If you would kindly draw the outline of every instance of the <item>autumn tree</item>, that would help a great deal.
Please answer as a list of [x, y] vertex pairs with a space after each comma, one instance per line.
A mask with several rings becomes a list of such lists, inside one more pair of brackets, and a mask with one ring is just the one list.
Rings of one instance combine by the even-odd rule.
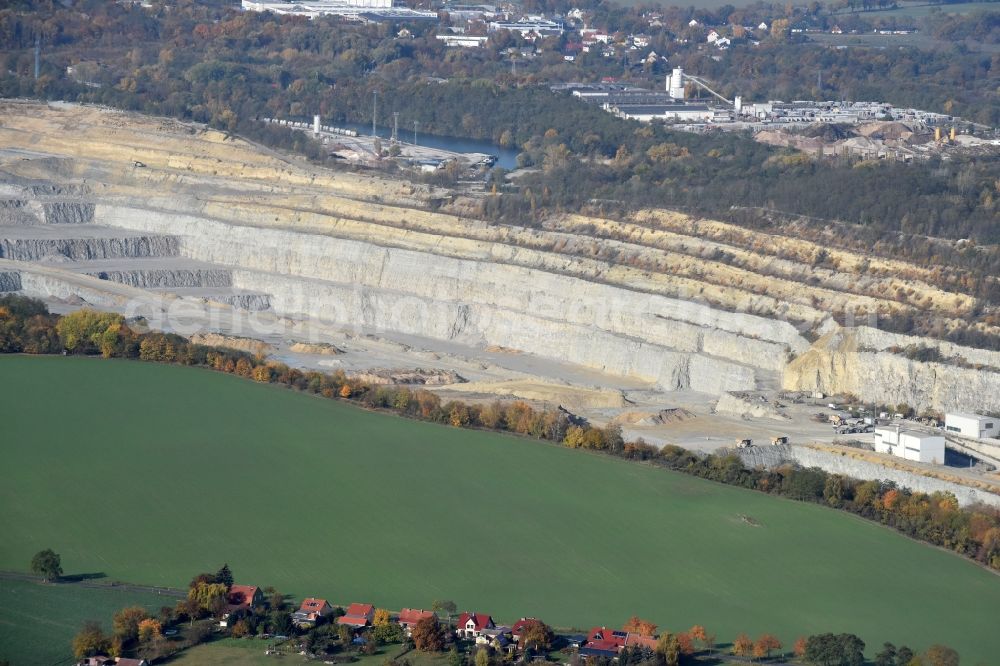
[[105, 333], [112, 329], [116, 333], [124, 323], [124, 317], [118, 314], [99, 312], [88, 308], [84, 308], [63, 316], [55, 326], [65, 348], [71, 352], [86, 353], [99, 350]]
[[50, 549], [45, 549], [35, 554], [32, 559], [31, 564], [31, 571], [36, 574], [43, 576], [46, 580], [51, 582], [56, 580], [62, 575], [63, 571], [61, 565], [61, 556]]
[[431, 616], [423, 618], [416, 623], [412, 630], [412, 638], [417, 649], [426, 652], [435, 652], [440, 651], [444, 648], [445, 642], [445, 636], [444, 631], [435, 617]]
[[656, 634], [657, 626], [655, 623], [642, 619], [637, 616], [632, 616], [625, 624], [622, 630], [629, 633], [635, 633], [646, 636], [653, 636]]
[[162, 626], [159, 620], [151, 618], [147, 618], [140, 621], [138, 625], [138, 640], [142, 643], [148, 643], [162, 635]]
[[773, 650], [781, 650], [782, 644], [774, 635], [765, 633], [758, 638], [753, 647], [753, 656], [759, 658], [770, 657]]
[[232, 637], [237, 638], [241, 638], [250, 634], [250, 626], [246, 619], [241, 619], [234, 623], [230, 632]]
[[923, 659], [927, 666], [959, 666], [959, 654], [953, 648], [938, 644], [934, 644], [923, 654]]
[[694, 654], [695, 650], [694, 640], [690, 633], [686, 632], [681, 632], [676, 635], [680, 651], [684, 655], [690, 655]]
[[733, 644], [732, 649], [733, 654], [742, 657], [752, 657], [753, 653], [754, 643], [747, 634], [742, 633], [738, 635]]
[[807, 639], [804, 637], [799, 637], [795, 642], [793, 648], [793, 652], [794, 656], [800, 659], [804, 657], [806, 653], [807, 645]]
[[699, 643], [703, 647], [707, 647], [706, 645], [707, 633], [705, 629], [702, 625], [695, 625], [687, 632], [691, 638]]
[[80, 632], [77, 633], [72, 642], [74, 656], [78, 659], [99, 654], [104, 654], [108, 652], [111, 646], [111, 639], [105, 634], [98, 623], [93, 621], [88, 621], [83, 626]]
[[139, 634], [139, 627], [141, 622], [149, 617], [144, 607], [137, 606], [132, 606], [121, 609], [113, 615], [112, 624], [114, 635], [120, 637], [123, 641], [128, 642], [136, 640]]
[[655, 652], [663, 658], [666, 666], [677, 666], [680, 660], [681, 652], [680, 646], [676, 636], [668, 632], [663, 632], [659, 637]]
[[228, 589], [223, 583], [216, 583], [198, 582], [195, 586], [189, 589], [188, 594], [188, 598], [196, 602], [199, 609], [213, 613], [218, 613], [224, 605], [228, 595]]
[[384, 626], [389, 624], [391, 616], [389, 611], [386, 609], [380, 608], [375, 610], [373, 618], [373, 626]]
[[527, 649], [548, 650], [551, 646], [554, 636], [553, 632], [549, 626], [538, 620], [533, 620], [526, 623], [520, 635], [520, 642], [523, 647]]

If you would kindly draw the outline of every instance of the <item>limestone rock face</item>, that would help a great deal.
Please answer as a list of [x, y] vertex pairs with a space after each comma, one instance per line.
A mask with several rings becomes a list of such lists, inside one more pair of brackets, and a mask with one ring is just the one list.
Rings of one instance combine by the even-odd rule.
[[787, 362], [792, 348], [803, 343], [796, 330], [786, 323], [746, 314], [726, 312], [695, 303], [517, 265], [452, 257], [318, 234], [279, 229], [248, 227], [191, 215], [161, 213], [100, 204], [97, 219], [104, 225], [140, 231], [149, 235], [178, 234], [182, 256], [212, 264], [232, 266], [232, 286], [237, 289], [269, 294], [271, 307], [277, 314], [308, 317], [332, 323], [483, 346], [507, 347], [648, 381], [665, 390], [691, 389], [712, 393], [756, 388], [763, 373], [778, 374]]
[[39, 261], [54, 257], [77, 261], [120, 258], [176, 256], [177, 252], [176, 238], [168, 236], [129, 236], [114, 238], [29, 238], [0, 239], [0, 258], [24, 261]]
[[21, 289], [21, 280], [20, 273], [12, 271], [0, 271], [0, 292], [4, 292], [17, 291]]
[[230, 271], [223, 269], [132, 269], [130, 270], [111, 270], [91, 271], [86, 274], [103, 279], [143, 289], [157, 288], [194, 287], [232, 287]]
[[941, 411], [1000, 410], [1000, 374], [995, 367], [962, 367], [954, 363], [918, 362], [888, 351], [874, 351], [866, 344], [876, 340], [901, 346], [909, 339], [931, 346], [939, 346], [943, 354], [949, 352], [966, 359], [971, 356], [980, 362], [992, 360], [996, 353], [872, 330], [866, 329], [839, 329], [826, 334], [815, 343], [811, 349], [793, 360], [783, 374], [784, 389], [802, 391], [821, 391], [828, 394], [851, 393], [866, 401], [893, 405], [903, 403], [919, 409], [930, 408]]

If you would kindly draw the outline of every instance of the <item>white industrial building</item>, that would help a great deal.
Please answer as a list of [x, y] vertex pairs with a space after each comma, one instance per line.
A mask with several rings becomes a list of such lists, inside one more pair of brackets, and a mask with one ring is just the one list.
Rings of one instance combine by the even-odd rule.
[[632, 119], [644, 122], [649, 122], [653, 120], [664, 120], [696, 122], [707, 122], [712, 120], [715, 112], [706, 105], [677, 103], [678, 104], [627, 104], [613, 105], [606, 108], [620, 118]]
[[945, 419], [945, 427], [947, 431], [974, 438], [995, 438], [1000, 437], [1000, 419], [973, 414], [957, 413], [947, 413]]
[[945, 459], [945, 440], [943, 436], [914, 430], [905, 430], [898, 426], [877, 426], [874, 431], [874, 447], [876, 452], [889, 454], [913, 461], [937, 464], [943, 464]]
[[452, 34], [440, 34], [435, 37], [449, 46], [466, 47], [471, 48], [484, 46], [488, 40], [488, 36], [480, 35]]
[[438, 16], [436, 12], [416, 10], [401, 6], [395, 7], [392, 0], [299, 0], [292, 2], [286, 2], [279, 0], [242, 0], [242, 9], [246, 11], [269, 12], [282, 15], [304, 16], [311, 19], [320, 16], [331, 15], [360, 20], [393, 20], [402, 21], [437, 20]]

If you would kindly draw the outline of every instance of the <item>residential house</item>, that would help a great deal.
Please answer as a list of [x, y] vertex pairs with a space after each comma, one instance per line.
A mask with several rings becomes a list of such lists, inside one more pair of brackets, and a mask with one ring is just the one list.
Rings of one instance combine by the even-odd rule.
[[373, 619], [375, 610], [373, 605], [367, 604], [352, 603], [346, 610], [345, 615], [337, 618], [337, 623], [357, 628], [361, 628], [369, 626]]
[[315, 626], [325, 617], [333, 613], [333, 607], [325, 599], [311, 598], [305, 598], [298, 610], [292, 614], [292, 620], [297, 626], [304, 627], [310, 627]]
[[720, 34], [714, 29], [710, 31], [706, 37], [706, 43], [713, 43], [720, 39]]
[[228, 597], [228, 601], [231, 606], [236, 606], [251, 609], [255, 608], [263, 603], [264, 599], [262, 590], [256, 586], [234, 584], [230, 588]]
[[456, 625], [456, 635], [460, 638], [478, 638], [485, 629], [494, 629], [495, 625], [491, 616], [487, 614], [465, 612], [461, 614]]
[[398, 622], [405, 631], [408, 637], [412, 634], [413, 627], [420, 621], [426, 618], [430, 617], [438, 620], [437, 615], [432, 611], [405, 608], [399, 613]]
[[655, 650], [657, 640], [653, 637], [619, 630], [610, 630], [605, 627], [595, 627], [589, 633], [586, 640], [578, 651], [581, 656], [585, 656], [615, 658], [623, 648], [636, 646]]
[[227, 600], [227, 604], [220, 622], [220, 626], [227, 627], [229, 623], [245, 615], [264, 602], [264, 596], [262, 590], [256, 586], [234, 584], [230, 588]]
[[516, 651], [516, 644], [512, 637], [512, 631], [511, 627], [501, 626], [492, 628], [484, 628], [476, 640], [476, 645], [486, 645], [500, 652], [504, 652], [512, 654]]
[[657, 641], [655, 637], [643, 635], [636, 633], [629, 633], [626, 639], [626, 647], [634, 647], [645, 648], [651, 650], [655, 650], [657, 646]]

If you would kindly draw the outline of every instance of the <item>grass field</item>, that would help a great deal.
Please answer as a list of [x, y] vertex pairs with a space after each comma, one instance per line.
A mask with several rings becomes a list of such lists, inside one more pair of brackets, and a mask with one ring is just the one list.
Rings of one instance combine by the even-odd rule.
[[[305, 657], [294, 654], [286, 654], [279, 657], [265, 655], [266, 641], [254, 638], [240, 640], [232, 639], [222, 640], [198, 646], [183, 652], [169, 663], [178, 666], [269, 666], [278, 663], [306, 663], [311, 661]], [[375, 654], [368, 656], [361, 656], [356, 662], [351, 662], [352, 666], [382, 666], [387, 659], [399, 656], [401, 652], [401, 645], [381, 646]], [[446, 653], [432, 654], [409, 650], [404, 656], [411, 666], [445, 666], [448, 662]]]
[[173, 605], [175, 600], [148, 593], [129, 592], [114, 588], [96, 589], [69, 584], [49, 585], [31, 582], [0, 579], [0, 659], [6, 659], [14, 666], [68, 664], [71, 660], [71, 640], [86, 620], [98, 620], [107, 632], [111, 630], [111, 618], [114, 612], [126, 606], [141, 605], [155, 613], [162, 605]]
[[992, 0], [985, 2], [971, 2], [947, 4], [930, 4], [922, 2], [908, 3], [902, 1], [896, 9], [885, 9], [866, 12], [857, 12], [862, 17], [875, 18], [885, 16], [904, 17], [902, 16], [920, 17], [939, 12], [943, 14], [967, 14], [979, 12], [997, 11], [1000, 7], [1000, 1]]
[[25, 570], [33, 553], [49, 546], [62, 554], [65, 572], [102, 572], [113, 578], [159, 585], [184, 585], [194, 574], [229, 562], [239, 582], [274, 586], [293, 594], [323, 596], [339, 604], [362, 600], [393, 608], [428, 605], [440, 597], [508, 621], [532, 614], [558, 626], [619, 625], [634, 612], [674, 630], [705, 623], [724, 642], [739, 633], [774, 632], [790, 644], [797, 636], [822, 631], [855, 631], [873, 647], [887, 640], [922, 648], [936, 640], [960, 649], [964, 664], [991, 663], [1000, 648], [995, 622], [1000, 602], [1000, 578], [954, 555], [913, 542], [889, 530], [831, 509], [779, 499], [631, 463], [510, 437], [409, 421], [204, 370], [101, 359], [0, 356], [0, 508], [0, 569]]

